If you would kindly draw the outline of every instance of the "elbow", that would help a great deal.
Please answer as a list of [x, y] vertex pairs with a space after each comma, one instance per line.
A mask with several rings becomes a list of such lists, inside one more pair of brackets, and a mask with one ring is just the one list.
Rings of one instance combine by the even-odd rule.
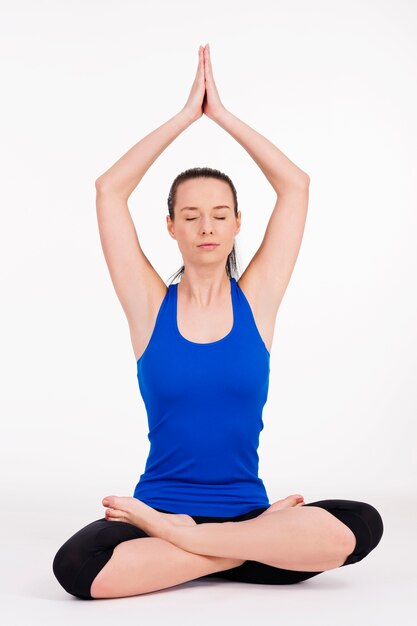
[[114, 185], [112, 186], [109, 182], [109, 177], [106, 173], [101, 175], [95, 180], [95, 187], [97, 191], [111, 190], [114, 189]]
[[103, 195], [106, 193], [115, 195], [114, 194], [114, 188], [111, 188], [105, 181], [102, 177], [100, 177], [96, 179], [95, 184], [96, 194], [99, 195]]
[[292, 182], [290, 187], [289, 185], [289, 189], [298, 190], [308, 190], [310, 182], [310, 178], [308, 174], [304, 173], [303, 174], [299, 174]]
[[100, 176], [95, 181], [95, 187], [96, 191], [99, 191], [103, 189], [103, 181]]
[[103, 195], [105, 194], [118, 197], [125, 199], [129, 198], [129, 194], [126, 194], [118, 189], [107, 181], [107, 183], [103, 175], [95, 180], [95, 187], [97, 195]]

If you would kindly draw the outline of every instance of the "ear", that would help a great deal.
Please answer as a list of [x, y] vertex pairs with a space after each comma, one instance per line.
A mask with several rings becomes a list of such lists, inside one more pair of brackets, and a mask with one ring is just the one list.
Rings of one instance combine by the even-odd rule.
[[238, 229], [236, 233], [237, 235], [240, 231], [241, 223], [241, 211], [238, 211], [238, 213], [236, 217], [237, 227]]
[[176, 239], [174, 232], [174, 228], [173, 223], [169, 215], [169, 213], [166, 217], [167, 227], [168, 232], [170, 236], [174, 239]]

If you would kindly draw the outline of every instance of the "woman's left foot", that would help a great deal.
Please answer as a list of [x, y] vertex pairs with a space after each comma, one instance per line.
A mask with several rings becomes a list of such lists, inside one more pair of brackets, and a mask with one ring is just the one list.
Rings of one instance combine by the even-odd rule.
[[168, 514], [160, 512], [134, 497], [127, 497], [107, 496], [102, 501], [103, 506], [108, 507], [105, 512], [106, 519], [110, 521], [123, 521], [134, 525], [140, 528], [150, 536], [164, 538], [169, 536], [169, 531], [173, 525], [193, 526], [197, 525], [191, 516], [184, 514]]
[[275, 502], [265, 511], [260, 515], [264, 516], [273, 512], [289, 508], [301, 506], [305, 504], [303, 496], [299, 494], [294, 494]]

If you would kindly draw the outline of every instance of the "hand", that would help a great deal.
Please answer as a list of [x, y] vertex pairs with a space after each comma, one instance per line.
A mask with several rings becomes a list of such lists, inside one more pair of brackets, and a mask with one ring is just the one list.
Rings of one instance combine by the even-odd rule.
[[204, 57], [205, 88], [206, 92], [203, 104], [203, 111], [209, 118], [215, 121], [220, 114], [226, 110], [221, 101], [214, 80], [210, 56], [209, 44], [206, 44], [205, 48], [203, 49]]
[[200, 118], [203, 114], [202, 106], [205, 93], [204, 64], [204, 48], [200, 45], [199, 52], [199, 59], [197, 71], [188, 99], [183, 109], [188, 113], [193, 122]]

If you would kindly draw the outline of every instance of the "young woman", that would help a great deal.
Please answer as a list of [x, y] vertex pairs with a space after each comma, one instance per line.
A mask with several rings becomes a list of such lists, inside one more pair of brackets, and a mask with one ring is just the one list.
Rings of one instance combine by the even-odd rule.
[[[208, 44], [200, 48], [197, 73], [188, 99], [182, 111], [137, 143], [96, 181], [98, 222], [103, 250], [115, 289], [128, 320], [140, 390], [148, 413], [150, 450], [145, 469], [131, 497], [104, 497], [105, 516], [80, 529], [61, 546], [53, 560], [53, 572], [66, 592], [83, 599], [124, 597], [155, 591], [208, 575], [241, 582], [281, 585], [300, 582], [325, 571], [358, 562], [378, 545], [384, 530], [380, 514], [370, 503], [348, 500], [323, 500], [305, 504], [302, 496], [296, 493], [270, 505], [262, 479], [258, 475], [258, 447], [263, 408], [268, 394], [270, 353], [277, 312], [292, 274], [302, 240], [308, 206], [309, 176], [264, 137], [241, 121], [223, 106], [215, 87]], [[167, 230], [177, 242], [184, 261], [180, 283], [165, 284], [142, 251], [126, 201], [153, 162], [174, 139], [204, 113], [228, 132], [248, 151], [278, 194], [262, 243], [241, 277], [237, 281], [234, 239], [242, 226], [236, 191], [229, 177], [215, 169], [197, 168], [183, 172], [173, 181], [168, 200]]]

